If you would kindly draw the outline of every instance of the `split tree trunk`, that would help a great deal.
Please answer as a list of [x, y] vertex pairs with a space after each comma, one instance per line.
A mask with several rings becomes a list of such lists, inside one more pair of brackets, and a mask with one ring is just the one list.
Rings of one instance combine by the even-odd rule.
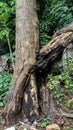
[[[34, 0], [17, 0], [17, 10], [16, 14], [17, 14], [16, 18], [17, 22], [16, 27], [16, 60], [14, 74], [9, 96], [5, 111], [6, 115], [6, 119], [10, 122], [10, 118], [12, 121], [12, 115], [14, 119], [15, 118], [22, 108], [22, 106], [23, 106], [24, 112], [27, 118], [31, 118], [32, 116], [32, 121], [34, 120], [33, 117], [35, 118], [38, 117], [39, 114], [38, 109], [38, 96], [36, 95], [39, 95], [37, 91], [37, 87], [36, 78], [35, 74], [39, 74], [40, 76], [44, 73], [47, 73], [50, 69], [53, 63], [58, 60], [61, 56], [63, 52], [67, 45], [73, 42], [73, 24], [72, 24], [68, 27], [60, 31], [53, 36], [53, 38], [50, 43], [49, 43], [39, 51], [38, 38], [39, 35], [38, 30], [38, 22], [36, 10], [36, 1]], [[37, 56], [37, 51], [39, 52]], [[23, 101], [23, 105], [22, 104]]]

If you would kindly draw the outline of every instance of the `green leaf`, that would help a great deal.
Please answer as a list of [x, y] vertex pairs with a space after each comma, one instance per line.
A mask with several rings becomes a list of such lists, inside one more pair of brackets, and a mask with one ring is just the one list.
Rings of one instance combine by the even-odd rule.
[[68, 85], [69, 87], [70, 81], [66, 79], [65, 81], [66, 85]]
[[70, 87], [66, 85], [65, 88], [68, 89]]
[[41, 128], [42, 128], [46, 127], [47, 123], [46, 122], [42, 122], [41, 124]]
[[4, 105], [4, 103], [0, 101], [0, 107], [3, 107]]
[[70, 82], [70, 87], [73, 87], [73, 84], [71, 83]]

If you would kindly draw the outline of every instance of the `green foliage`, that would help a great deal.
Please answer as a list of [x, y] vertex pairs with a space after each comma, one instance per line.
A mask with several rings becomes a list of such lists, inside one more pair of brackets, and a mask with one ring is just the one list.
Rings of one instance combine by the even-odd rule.
[[6, 53], [4, 56], [4, 58], [7, 62], [9, 60], [11, 63], [15, 62], [15, 57], [11, 57], [10, 54], [10, 53]]
[[7, 97], [9, 89], [11, 85], [12, 75], [6, 72], [0, 72], [0, 107], [4, 106], [3, 105], [3, 100], [6, 96]]
[[20, 125], [21, 127], [21, 123], [19, 122], [18, 121], [15, 125], [16, 130], [17, 130]]
[[51, 38], [54, 32], [62, 28], [63, 27], [67, 26], [69, 23], [73, 21], [73, 7], [71, 3], [72, 3], [72, 1], [68, 2], [67, 0], [61, 1], [63, 0], [47, 0], [49, 1], [45, 0], [44, 2], [41, 0], [37, 2], [38, 8], [37, 6], [38, 13], [40, 24], [40, 42], [41, 46], [43, 46], [48, 43], [48, 42]]
[[70, 57], [66, 59], [65, 64], [67, 66], [69, 73], [72, 73], [73, 71], [73, 58], [71, 57]]
[[10, 0], [9, 2], [5, 2], [4, 0], [4, 2], [0, 2], [0, 45], [1, 51], [0, 49], [0, 54], [4, 53], [9, 47], [9, 45], [8, 45], [10, 41], [11, 46], [15, 44], [15, 0]]
[[66, 128], [63, 130], [73, 130], [73, 125], [72, 127]]
[[62, 81], [65, 83], [65, 92], [68, 93], [72, 92], [73, 85], [73, 81], [71, 81], [69, 72], [64, 72], [66, 73], [62, 73], [60, 79]]
[[52, 121], [46, 118], [43, 118], [43, 119], [40, 126], [42, 127], [40, 128], [44, 128], [48, 125], [52, 124]]
[[4, 104], [1, 100], [0, 102], [0, 107], [3, 107], [4, 105]]
[[[52, 74], [54, 75], [48, 75], [48, 81], [47, 85], [51, 92], [51, 96], [55, 98], [57, 102], [57, 105], [61, 106], [65, 104], [66, 100], [65, 99], [65, 94], [68, 95], [72, 94], [73, 88], [73, 79], [72, 81], [73, 73], [73, 59], [71, 58], [70, 57], [67, 61], [68, 69], [66, 72], [62, 72], [61, 74], [55, 76], [54, 74], [56, 73]], [[60, 91], [60, 87], [62, 85], [63, 89], [64, 90]], [[72, 109], [73, 104], [71, 102], [70, 106]], [[55, 69], [54, 67], [53, 69]]]
[[71, 13], [69, 8], [68, 7], [63, 1], [58, 1], [60, 2], [56, 2], [58, 3], [54, 5], [54, 3], [51, 7], [51, 9], [50, 14], [52, 21], [53, 19], [54, 28], [55, 26], [55, 31], [56, 31], [62, 28], [63, 27], [64, 27], [71, 22], [72, 22], [73, 18], [72, 13]]
[[54, 63], [54, 64], [51, 68], [50, 74], [51, 72], [52, 74], [53, 75], [57, 75], [61, 74], [62, 69], [61, 68], [58, 64], [59, 63]]
[[[48, 42], [51, 38], [53, 34], [56, 30], [60, 29], [68, 24], [72, 21], [73, 21], [73, 9], [72, 4], [73, 4], [72, 0], [69, 1], [69, 2], [66, 0], [63, 1], [59, 0], [37, 0], [37, 8], [39, 19], [40, 27], [39, 25], [40, 29], [40, 45], [41, 47], [47, 44]], [[11, 1], [4, 0], [6, 1], [2, 0], [1, 0], [0, 5], [0, 48], [1, 48], [0, 50], [0, 54], [2, 54], [8, 51], [8, 44], [6, 47], [6, 45], [8, 41], [8, 39], [9, 39], [11, 46], [11, 47], [14, 51], [15, 47], [13, 47], [15, 44], [15, 0], [9, 0]]]
[[60, 83], [61, 75], [55, 76], [49, 75], [48, 78], [49, 82], [48, 80], [47, 86], [49, 89], [51, 93], [51, 96], [56, 99], [56, 102], [58, 106], [62, 106], [65, 102], [62, 101], [64, 101], [64, 97], [63, 93], [59, 91]]
[[71, 100], [68, 100], [65, 106], [68, 110], [72, 110], [73, 112], [73, 99], [69, 99]]

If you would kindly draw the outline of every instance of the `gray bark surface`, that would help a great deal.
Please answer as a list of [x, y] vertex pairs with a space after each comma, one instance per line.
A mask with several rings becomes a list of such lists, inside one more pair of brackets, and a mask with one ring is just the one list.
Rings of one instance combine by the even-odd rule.
[[[21, 108], [21, 104], [24, 93], [24, 86], [26, 86], [28, 82], [29, 81], [30, 81], [31, 74], [32, 68], [36, 62], [36, 55], [37, 51], [39, 48], [39, 37], [38, 20], [36, 10], [36, 0], [17, 0], [16, 3], [16, 57], [15, 68], [13, 78], [12, 84], [9, 95], [8, 101], [6, 105], [5, 112], [6, 110], [6, 119], [8, 124], [8, 119], [10, 123], [10, 120], [13, 115], [15, 117], [19, 112]], [[37, 91], [36, 94], [37, 95]], [[37, 98], [37, 96], [35, 97]], [[36, 92], [36, 89], [35, 90]]]

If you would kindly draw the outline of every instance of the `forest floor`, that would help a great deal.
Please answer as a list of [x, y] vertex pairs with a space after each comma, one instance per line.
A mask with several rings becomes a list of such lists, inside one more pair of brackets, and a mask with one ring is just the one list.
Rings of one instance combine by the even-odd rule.
[[[43, 116], [42, 115], [40, 119], [33, 123], [28, 122], [28, 120], [27, 119], [23, 121], [24, 120], [19, 120], [14, 126], [15, 130], [24, 130], [25, 126], [30, 127], [28, 128], [32, 128], [29, 130], [46, 130], [46, 126], [49, 126], [51, 124], [57, 124], [59, 126], [60, 130], [73, 130], [73, 119], [69, 118], [67, 118], [64, 116], [59, 115], [55, 115], [54, 117], [54, 115], [50, 118], [52, 119], [48, 118], [47, 118]], [[7, 126], [5, 122], [5, 119], [0, 116], [0, 130], [6, 130], [4, 129], [9, 128], [12, 126]], [[0, 115], [1, 113], [3, 109], [4, 108], [0, 108]], [[10, 130], [12, 130], [11, 128]], [[34, 128], [36, 129], [33, 129]]]

